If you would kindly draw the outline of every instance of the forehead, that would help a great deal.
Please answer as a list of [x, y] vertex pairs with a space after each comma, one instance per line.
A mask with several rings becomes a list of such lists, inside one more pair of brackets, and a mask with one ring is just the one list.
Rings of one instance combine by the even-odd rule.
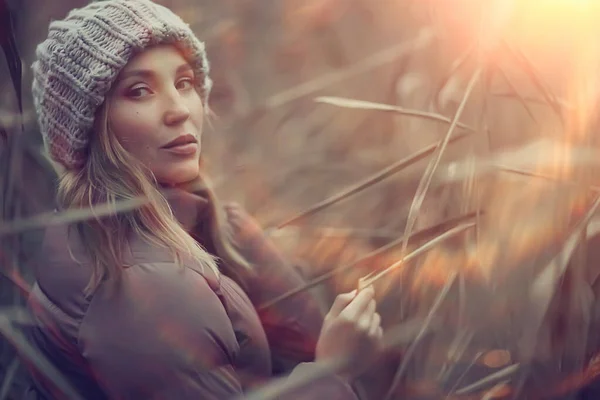
[[121, 73], [141, 68], [146, 69], [163, 69], [176, 68], [187, 62], [179, 50], [175, 46], [166, 44], [150, 46], [137, 54], [126, 64]]

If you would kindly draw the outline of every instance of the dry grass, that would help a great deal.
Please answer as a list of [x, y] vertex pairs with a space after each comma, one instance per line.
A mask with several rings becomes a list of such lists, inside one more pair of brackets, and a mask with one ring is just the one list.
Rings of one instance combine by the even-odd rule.
[[[434, 1], [399, 0], [382, 4], [368, 0], [335, 0], [218, 2], [162, 1], [177, 10], [208, 43], [216, 83], [212, 106], [220, 116], [209, 133], [204, 148], [221, 197], [240, 201], [264, 226], [280, 247], [303, 268], [311, 282], [260, 307], [267, 307], [299, 291], [321, 286], [330, 300], [338, 292], [356, 287], [362, 277], [376, 285], [389, 350], [403, 355], [386, 385], [364, 381], [374, 398], [489, 399], [544, 398], [555, 394], [566, 395], [595, 378], [599, 298], [598, 274], [591, 260], [595, 257], [584, 239], [597, 233], [598, 156], [594, 138], [596, 103], [583, 95], [581, 71], [596, 71], [587, 56], [585, 67], [552, 69], [536, 48], [513, 32], [497, 29], [498, 1], [480, 2], [470, 32], [464, 19], [451, 20], [449, 10]], [[47, 212], [52, 188], [45, 184], [51, 174], [41, 154], [33, 120], [23, 118], [27, 135], [20, 135], [19, 104], [8, 94], [2, 99], [0, 149], [3, 222], [0, 228], [0, 258], [3, 262], [2, 305], [20, 306], [32, 276], [27, 264], [34, 255], [39, 231], [47, 224], [89, 217], [90, 211], [51, 216]], [[18, 360], [7, 343], [2, 344], [0, 372], [5, 378], [0, 398], [9, 398], [19, 386]], [[0, 311], [0, 332], [43, 370], [53, 375], [54, 371], [27, 348], [10, 313]], [[276, 381], [250, 396], [267, 400], [288, 387], [307, 382]], [[142, 200], [95, 212], [117, 212], [141, 205]], [[508, 355], [507, 361], [485, 364], [496, 350]], [[20, 17], [26, 21], [38, 12], [23, 6]], [[23, 116], [31, 116], [31, 103], [25, 96]], [[21, 47], [32, 48], [35, 33]]]

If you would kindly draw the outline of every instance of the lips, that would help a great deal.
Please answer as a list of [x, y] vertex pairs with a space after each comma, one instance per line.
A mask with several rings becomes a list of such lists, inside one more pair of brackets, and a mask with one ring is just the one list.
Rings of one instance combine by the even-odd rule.
[[197, 144], [198, 140], [197, 139], [194, 135], [189, 134], [185, 134], [180, 136], [163, 146], [164, 149], [170, 149], [182, 146], [193, 144]]

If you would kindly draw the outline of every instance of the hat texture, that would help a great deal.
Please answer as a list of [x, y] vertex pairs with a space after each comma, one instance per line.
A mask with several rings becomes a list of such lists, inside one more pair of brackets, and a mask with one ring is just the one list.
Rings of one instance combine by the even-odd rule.
[[52, 159], [69, 169], [80, 168], [85, 162], [96, 111], [103, 101], [120, 71], [137, 52], [156, 44], [174, 44], [194, 69], [196, 76], [196, 87], [206, 105], [212, 83], [208, 75], [209, 68], [204, 45], [181, 18], [165, 7], [148, 0], [106, 0], [93, 2], [85, 7], [72, 10], [65, 19], [51, 22], [47, 39], [36, 48], [36, 61], [32, 64], [33, 74], [32, 93], [39, 124], [45, 145]]

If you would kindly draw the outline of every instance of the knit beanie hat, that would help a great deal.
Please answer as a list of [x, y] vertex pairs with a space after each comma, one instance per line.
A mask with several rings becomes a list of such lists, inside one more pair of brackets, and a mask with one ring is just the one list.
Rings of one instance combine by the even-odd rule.
[[48, 38], [36, 48], [36, 61], [32, 64], [33, 74], [32, 93], [39, 124], [46, 148], [52, 158], [68, 169], [80, 168], [85, 163], [96, 111], [103, 102], [118, 74], [133, 56], [149, 46], [159, 44], [174, 44], [195, 71], [197, 89], [206, 105], [212, 83], [208, 75], [209, 68], [204, 45], [181, 18], [165, 7], [148, 0], [105, 0], [93, 2], [82, 8], [72, 10], [64, 20], [50, 22]]

